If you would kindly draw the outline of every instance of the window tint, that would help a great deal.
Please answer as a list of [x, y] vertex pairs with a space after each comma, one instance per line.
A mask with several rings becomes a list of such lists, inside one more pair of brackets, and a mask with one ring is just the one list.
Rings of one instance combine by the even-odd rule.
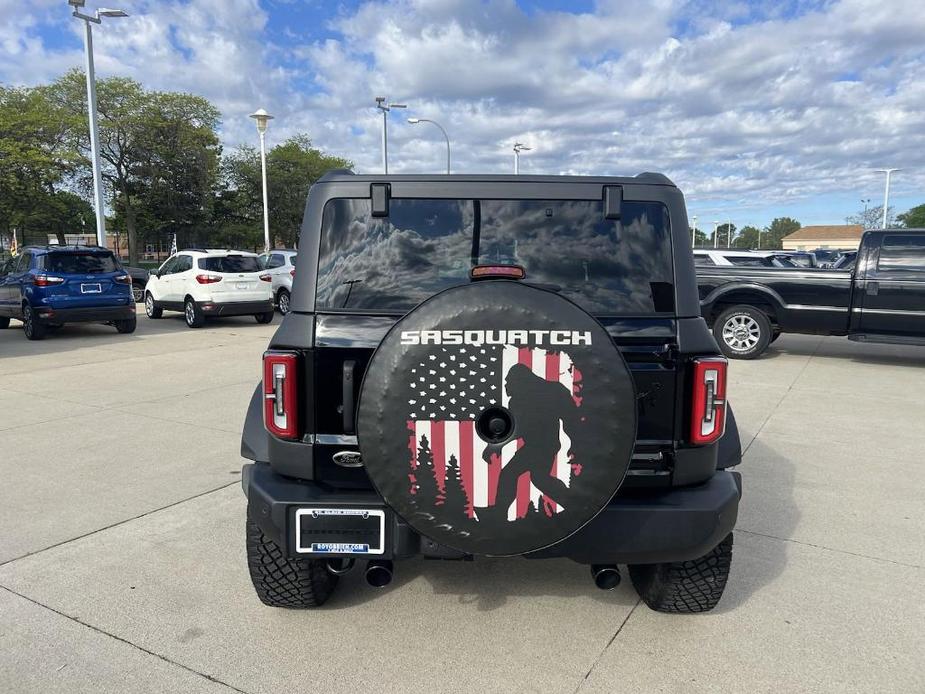
[[11, 271], [14, 273], [21, 273], [25, 272], [30, 268], [31, 262], [32, 254], [28, 252], [24, 252], [15, 259], [15, 266]]
[[175, 271], [177, 263], [177, 256], [173, 256], [175, 257], [170, 258], [162, 265], [159, 272], [163, 275], [171, 274]]
[[925, 272], [925, 235], [913, 234], [896, 234], [885, 236], [880, 252], [878, 270], [885, 271], [906, 271]]
[[279, 254], [272, 254], [266, 267], [269, 269], [273, 269], [285, 266], [285, 259], [283, 255]]
[[294, 267], [296, 266], [297, 255], [291, 255], [289, 258], [289, 264]]
[[106, 253], [71, 253], [51, 252], [45, 256], [44, 267], [47, 272], [66, 274], [100, 274], [113, 272], [118, 269], [114, 256]]
[[731, 264], [736, 266], [759, 267], [765, 267], [774, 265], [769, 258], [758, 256], [726, 256], [726, 258]]
[[621, 222], [604, 219], [601, 201], [465, 200], [391, 199], [389, 218], [372, 218], [369, 199], [340, 199], [327, 202], [323, 217], [317, 293], [317, 309], [407, 311], [431, 295], [448, 287], [469, 282], [469, 271], [473, 264], [512, 263], [526, 268], [527, 282], [553, 289], [599, 315], [626, 315], [673, 311], [672, 253], [667, 209], [660, 203], [623, 202]]
[[261, 269], [257, 257], [253, 256], [235, 255], [228, 255], [221, 257], [206, 257], [198, 259], [198, 267], [203, 270], [215, 272], [234, 273], [238, 273], [257, 272]]
[[192, 257], [188, 255], [177, 255], [177, 261], [176, 266], [174, 270], [177, 273], [186, 271], [192, 269]]
[[695, 266], [715, 266], [715, 263], [711, 257], [707, 255], [699, 254], [694, 254], [694, 260]]

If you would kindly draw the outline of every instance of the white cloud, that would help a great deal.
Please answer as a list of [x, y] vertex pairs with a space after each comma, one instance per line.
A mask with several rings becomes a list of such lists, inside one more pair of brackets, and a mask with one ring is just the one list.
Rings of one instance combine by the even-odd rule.
[[[925, 8], [918, 2], [865, 0], [766, 5], [655, 0], [645, 4], [601, 0], [593, 13], [525, 12], [513, 1], [413, 0], [368, 3], [355, 10], [338, 9], [321, 40], [297, 43], [305, 28], [292, 26], [270, 42], [267, 11], [254, 0], [142, 0], [131, 4], [132, 19], [108, 22], [97, 35], [98, 65], [102, 74], [127, 74], [154, 88], [189, 90], [209, 97], [225, 114], [223, 136], [228, 144], [255, 139], [247, 113], [260, 104], [275, 114], [271, 141], [300, 130], [310, 133], [317, 145], [355, 161], [359, 170], [379, 170], [379, 118], [371, 103], [376, 94], [407, 102], [414, 108], [391, 115], [390, 162], [393, 171], [441, 171], [445, 151], [440, 132], [429, 126], [404, 124], [407, 115], [435, 118], [450, 131], [455, 171], [510, 171], [512, 142], [519, 139], [536, 147], [521, 158], [523, 172], [628, 173], [657, 169], [670, 175], [700, 207], [747, 209], [864, 190], [869, 194], [880, 186], [874, 167], [889, 165], [907, 169], [895, 182], [899, 193], [925, 190], [923, 111], [925, 107]], [[34, 82], [48, 79], [67, 65], [80, 65], [80, 49], [54, 50], [42, 45], [40, 27], [61, 14], [58, 1], [42, 0], [0, 30], [0, 44], [9, 59], [0, 68], [0, 80]], [[831, 222], [854, 210], [833, 212]]]

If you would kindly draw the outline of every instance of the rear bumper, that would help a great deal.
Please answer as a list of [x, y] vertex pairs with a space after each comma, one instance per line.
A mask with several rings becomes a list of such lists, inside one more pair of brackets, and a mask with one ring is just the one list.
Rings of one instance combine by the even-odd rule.
[[205, 315], [214, 316], [232, 316], [247, 315], [271, 312], [274, 310], [272, 299], [268, 299], [259, 301], [235, 302], [205, 302], [200, 304], [201, 309]]
[[[524, 556], [531, 558], [567, 557], [581, 563], [611, 563], [638, 564], [688, 560], [704, 555], [721, 541], [735, 526], [742, 483], [737, 472], [719, 471], [705, 483], [695, 486], [671, 489], [658, 493], [615, 498], [599, 515], [577, 533], [551, 547]], [[385, 553], [378, 558], [404, 558], [416, 555], [445, 558], [462, 558], [461, 554], [418, 535], [372, 491], [335, 490], [311, 481], [294, 479], [277, 475], [267, 464], [248, 464], [243, 467], [242, 485], [248, 500], [248, 511], [264, 532], [291, 556], [296, 556], [294, 538], [295, 513], [300, 507], [313, 506], [374, 509], [384, 509], [386, 521]]]
[[36, 314], [41, 321], [49, 323], [96, 322], [104, 322], [133, 319], [136, 317], [135, 303], [119, 306], [97, 307], [57, 309], [46, 306], [40, 306], [35, 309]]

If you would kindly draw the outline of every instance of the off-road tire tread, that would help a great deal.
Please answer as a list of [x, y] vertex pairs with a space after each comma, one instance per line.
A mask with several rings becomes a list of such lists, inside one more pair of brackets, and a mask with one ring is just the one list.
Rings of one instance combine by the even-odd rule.
[[717, 605], [725, 589], [731, 566], [733, 538], [731, 532], [719, 545], [705, 555], [689, 561], [644, 565], [630, 565], [629, 571], [632, 582], [639, 595], [651, 609], [661, 612], [690, 614], [710, 611]]
[[254, 521], [248, 518], [246, 522], [246, 538], [248, 565], [251, 579], [258, 596], [263, 603], [270, 606], [293, 609], [306, 609], [320, 607], [329, 599], [338, 582], [338, 577], [327, 570], [322, 560], [312, 559], [289, 559], [277, 544], [265, 535]]

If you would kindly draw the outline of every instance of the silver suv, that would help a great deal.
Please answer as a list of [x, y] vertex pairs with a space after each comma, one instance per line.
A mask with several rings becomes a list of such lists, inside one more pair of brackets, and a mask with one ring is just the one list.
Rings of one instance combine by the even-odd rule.
[[298, 252], [296, 250], [274, 249], [259, 256], [260, 267], [266, 270], [271, 277], [274, 300], [282, 315], [289, 313], [290, 297]]

